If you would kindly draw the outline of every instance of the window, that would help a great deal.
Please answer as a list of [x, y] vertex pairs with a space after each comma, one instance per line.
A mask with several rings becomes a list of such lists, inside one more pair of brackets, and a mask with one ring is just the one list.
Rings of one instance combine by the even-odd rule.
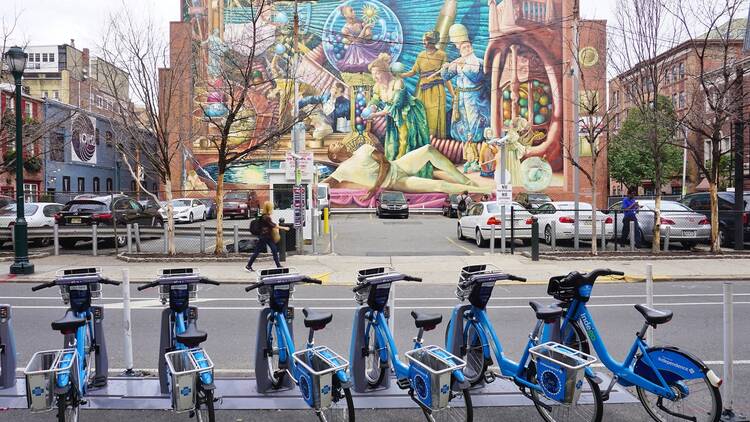
[[42, 62], [48, 62], [48, 54], [46, 53], [42, 53]]
[[679, 77], [681, 80], [685, 78], [685, 65], [684, 63], [680, 63], [679, 66]]
[[38, 191], [38, 185], [36, 184], [26, 184], [25, 182], [24, 187], [24, 201], [27, 202], [33, 202], [37, 200], [39, 192]]
[[53, 97], [55, 100], [59, 100], [59, 91], [55, 90], [54, 92], [53, 90]]
[[49, 62], [54, 62], [55, 60], [55, 54], [53, 53], [49, 53]]
[[135, 181], [131, 181], [130, 187], [131, 191], [131, 192], [135, 192], [136, 190], [136, 183]]
[[679, 93], [679, 109], [684, 109], [686, 106], [686, 96], [684, 91], [683, 91]]
[[63, 176], [62, 181], [62, 188], [63, 192], [70, 192], [70, 182], [71, 184], [70, 177], [68, 176]]
[[81, 177], [78, 177], [77, 180], [77, 184], [78, 192], [85, 192], [85, 178]]
[[128, 199], [124, 199], [117, 201], [115, 204], [114, 209], [118, 211], [124, 211], [130, 209], [131, 209], [130, 202]]
[[682, 191], [682, 188], [679, 186], [672, 186], [671, 193], [673, 195], [681, 195]]
[[674, 108], [677, 108], [678, 102], [678, 95], [677, 93], [673, 93], [672, 96], [672, 104]]
[[64, 133], [55, 133], [52, 137], [50, 148], [50, 157], [51, 161], [64, 162]]
[[113, 183], [111, 178], [107, 178], [106, 181], [106, 191], [108, 192], [112, 192], [113, 190]]
[[100, 192], [100, 181], [99, 177], [94, 177], [93, 180], [93, 191], [97, 193]]
[[40, 58], [40, 53], [35, 53], [35, 60], [36, 62], [40, 62], [41, 61]]
[[672, 68], [672, 80], [676, 82], [677, 80], [677, 67], [675, 66], [673, 67]]
[[98, 128], [96, 128], [95, 131], [95, 144], [98, 145], [100, 144], [100, 132]]
[[670, 73], [669, 68], [666, 72], [665, 77], [665, 81], [668, 85], [670, 82]]
[[96, 102], [96, 107], [101, 108], [103, 108], [103, 98], [100, 96], [96, 96], [95, 100]]
[[49, 97], [49, 95], [48, 91], [43, 91], [43, 98], [45, 98], [45, 99]]
[[105, 134], [105, 142], [108, 146], [112, 146], [113, 133], [110, 131], [106, 131]]
[[33, 117], [33, 105], [31, 102], [27, 101], [25, 103], [25, 112], [27, 119], [32, 119]]
[[158, 185], [157, 183], [153, 183], [152, 188], [152, 193], [158, 193]]
[[62, 206], [58, 205], [48, 205], [44, 207], [42, 212], [45, 217], [52, 217], [62, 209]]

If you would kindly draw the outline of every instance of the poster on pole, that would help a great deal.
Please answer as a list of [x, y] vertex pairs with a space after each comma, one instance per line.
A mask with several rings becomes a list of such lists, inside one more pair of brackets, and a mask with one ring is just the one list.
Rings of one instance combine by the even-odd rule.
[[[298, 164], [300, 173], [305, 177], [311, 177], [314, 167], [314, 158], [312, 152], [306, 152], [304, 153], [298, 154]], [[295, 169], [295, 160], [293, 152], [287, 152], [285, 158], [285, 172], [287, 180], [296, 180]]]
[[306, 205], [305, 190], [305, 186], [295, 186], [293, 189], [293, 198], [294, 220], [294, 227], [299, 228], [303, 227], [305, 223], [305, 213]]
[[512, 196], [512, 184], [498, 184], [496, 191], [496, 201], [499, 206], [511, 206], [513, 201]]

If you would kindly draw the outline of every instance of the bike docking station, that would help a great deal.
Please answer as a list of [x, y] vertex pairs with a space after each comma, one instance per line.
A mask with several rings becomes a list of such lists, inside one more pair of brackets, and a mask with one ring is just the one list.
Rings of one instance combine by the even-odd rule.
[[12, 325], [12, 310], [10, 305], [4, 304], [0, 304], [0, 390], [15, 387], [16, 383], [16, 371], [17, 365], [15, 341]]

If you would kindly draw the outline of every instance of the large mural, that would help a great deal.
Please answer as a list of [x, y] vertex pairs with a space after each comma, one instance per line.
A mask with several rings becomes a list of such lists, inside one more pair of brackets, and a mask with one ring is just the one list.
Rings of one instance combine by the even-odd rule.
[[[496, 139], [503, 139], [508, 148], [506, 178], [513, 184], [535, 192], [563, 185], [562, 130], [563, 126], [563, 0], [395, 0], [299, 1], [298, 6], [300, 33], [298, 46], [293, 45], [294, 2], [266, 1], [261, 9], [251, 0], [184, 0], [183, 20], [190, 23], [195, 49], [195, 119], [219, 118], [227, 111], [221, 92], [221, 59], [254, 53], [258, 57], [253, 76], [258, 82], [273, 81], [250, 93], [245, 109], [244, 127], [237, 127], [231, 141], [238, 146], [254, 141], [254, 134], [262, 128], [290, 121], [296, 104], [306, 117], [307, 147], [332, 186], [333, 200], [339, 205], [371, 206], [375, 194], [383, 188], [412, 194], [412, 201], [428, 206], [437, 204], [450, 192], [493, 193], [499, 150]], [[210, 187], [215, 181], [215, 160], [205, 136], [198, 136], [185, 156], [192, 169], [187, 179], [192, 188]], [[234, 166], [226, 181], [231, 188], [258, 184], [262, 168], [280, 160], [288, 144], [281, 141], [275, 148]], [[285, 95], [296, 77], [298, 81], [297, 97]], [[303, 53], [296, 68], [293, 52], [295, 47]]]

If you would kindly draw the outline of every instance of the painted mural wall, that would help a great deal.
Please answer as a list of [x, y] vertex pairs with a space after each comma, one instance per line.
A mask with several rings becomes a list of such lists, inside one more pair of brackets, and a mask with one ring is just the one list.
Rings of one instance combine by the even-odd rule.
[[[294, 100], [307, 117], [307, 146], [333, 190], [333, 199], [340, 205], [368, 206], [379, 189], [397, 190], [412, 194], [412, 202], [429, 206], [441, 202], [446, 193], [470, 192], [491, 194], [495, 189], [499, 156], [498, 138], [505, 142], [508, 150], [506, 179], [530, 191], [540, 191], [564, 185], [561, 141], [563, 134], [563, 59], [563, 0], [431, 0], [413, 1], [364, 0], [299, 2], [301, 63], [295, 69], [293, 57], [293, 2], [275, 1], [258, 8], [249, 0], [185, 0], [182, 19], [191, 24], [195, 58], [194, 119], [220, 118], [226, 111], [221, 95], [211, 91], [220, 82], [221, 62], [227, 55], [249, 55], [254, 45], [258, 63], [253, 75], [259, 81], [272, 80], [268, 87], [251, 94], [244, 111], [253, 124], [235, 131], [231, 140], [239, 146], [254, 140], [254, 132], [292, 118]], [[230, 189], [263, 183], [263, 168], [277, 165], [288, 145], [281, 141], [275, 150], [233, 166], [224, 178]], [[216, 181], [215, 161], [205, 137], [197, 136], [185, 159], [190, 163], [189, 188], [210, 187]], [[299, 83], [298, 97], [287, 100], [281, 95], [297, 76]]]

